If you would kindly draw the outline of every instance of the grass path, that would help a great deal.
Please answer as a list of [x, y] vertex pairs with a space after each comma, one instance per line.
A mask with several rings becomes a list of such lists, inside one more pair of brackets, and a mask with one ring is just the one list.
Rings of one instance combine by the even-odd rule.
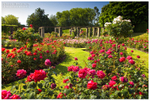
[[[144, 64], [144, 69], [148, 69], [146, 70], [150, 69], [148, 68], [149, 66], [148, 62], [149, 62], [148, 58], [149, 60], [149, 54], [138, 50], [135, 50], [131, 48], [127, 48], [127, 51], [130, 55], [132, 49], [134, 51], [131, 56], [134, 57], [132, 58], [136, 60], [137, 59], [137, 55], [141, 56], [140, 57], [140, 61], [144, 61], [145, 65]], [[148, 78], [148, 72], [144, 72], [146, 75]]]
[[[64, 86], [63, 79], [70, 75], [69, 71], [68, 73], [67, 71], [67, 67], [74, 64], [75, 60], [74, 62], [74, 57], [77, 57], [78, 59], [78, 64], [79, 62], [80, 66], [85, 67], [85, 65], [84, 60], [85, 62], [89, 61], [87, 59], [89, 55], [89, 53], [85, 51], [82, 51], [86, 48], [75, 48], [65, 47], [66, 55], [67, 55], [64, 61], [58, 65], [56, 67], [54, 70], [57, 74], [57, 76], [55, 75], [52, 76], [56, 79], [56, 82], [57, 86], [61, 86], [60, 85]], [[133, 52], [132, 56], [135, 60], [136, 58], [136, 57], [138, 54], [141, 58], [140, 57], [141, 61], [145, 61], [146, 65], [145, 67], [148, 68], [148, 54], [144, 52], [136, 50], [129, 48], [127, 48], [127, 52], [130, 53], [132, 49], [133, 50], [135, 51]], [[1, 89], [9, 90], [12, 88], [10, 87], [16, 84], [17, 84], [18, 81], [15, 81], [15, 82], [5, 85], [6, 86]], [[25, 77], [24, 81], [26, 79]]]

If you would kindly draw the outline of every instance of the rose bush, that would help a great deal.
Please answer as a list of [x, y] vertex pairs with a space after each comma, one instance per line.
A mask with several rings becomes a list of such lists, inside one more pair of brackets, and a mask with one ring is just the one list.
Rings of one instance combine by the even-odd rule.
[[[46, 68], [51, 65], [55, 65], [59, 63], [63, 58], [65, 54], [64, 50], [64, 46], [63, 42], [57, 41], [51, 41], [53, 40], [47, 41], [43, 40], [43, 43], [37, 44], [33, 44], [33, 48], [32, 51], [28, 50], [26, 45], [18, 49], [16, 48], [11, 49], [13, 50], [6, 49], [2, 47], [2, 79], [2, 83], [7, 83], [12, 81], [17, 80], [15, 74], [18, 69], [23, 69], [27, 71], [28, 72], [33, 72], [36, 68], [40, 69], [41, 68]], [[51, 63], [47, 62], [44, 64], [47, 64], [47, 66], [43, 65], [46, 59], [49, 59]]]

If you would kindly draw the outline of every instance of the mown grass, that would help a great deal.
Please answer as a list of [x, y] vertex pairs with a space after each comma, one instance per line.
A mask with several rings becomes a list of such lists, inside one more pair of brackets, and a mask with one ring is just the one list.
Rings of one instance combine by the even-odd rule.
[[148, 69], [149, 65], [148, 67], [149, 63], [148, 65], [149, 57], [148, 59], [149, 54], [141, 51], [130, 48], [127, 48], [127, 52], [130, 54], [131, 54], [131, 50], [133, 50], [134, 51], [131, 56], [132, 56], [135, 61], [136, 59], [136, 62], [138, 62], [137, 59], [137, 54], [138, 55], [140, 56], [140, 59], [138, 59], [139, 60], [141, 61], [139, 62], [144, 62], [145, 65], [141, 65], [144, 67], [142, 69], [146, 71], [142, 72], [148, 77], [148, 71], [149, 67]]

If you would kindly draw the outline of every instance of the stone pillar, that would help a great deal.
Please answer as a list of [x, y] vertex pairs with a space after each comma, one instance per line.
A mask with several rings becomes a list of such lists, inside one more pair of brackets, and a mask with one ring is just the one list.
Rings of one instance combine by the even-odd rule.
[[101, 27], [97, 27], [97, 37], [101, 37], [100, 36]]
[[56, 28], [55, 26], [54, 31], [56, 34]]
[[89, 37], [91, 37], [92, 33], [92, 27], [88, 28], [90, 29], [89, 33]]
[[45, 33], [44, 27], [41, 27], [41, 37], [44, 37], [44, 33]]
[[77, 37], [79, 37], [80, 32], [80, 28], [78, 26], [77, 28]]
[[12, 34], [13, 36], [13, 27], [10, 27], [11, 36], [10, 39], [13, 39]]
[[86, 37], [88, 37], [88, 27], [86, 27]]
[[95, 27], [93, 27], [93, 37], [95, 34]]
[[61, 38], [62, 34], [62, 27], [59, 27], [59, 35]]
[[72, 35], [72, 29], [71, 27], [69, 33], [70, 31], [70, 35]]

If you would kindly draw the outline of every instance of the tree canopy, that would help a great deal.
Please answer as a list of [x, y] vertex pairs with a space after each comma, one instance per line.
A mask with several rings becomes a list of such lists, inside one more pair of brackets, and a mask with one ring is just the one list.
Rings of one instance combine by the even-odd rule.
[[[27, 21], [27, 23], [28, 27], [31, 23], [33, 26], [33, 27], [36, 26], [53, 26], [53, 24], [48, 17], [48, 14], [45, 14], [44, 9], [38, 8], [35, 10], [35, 13], [32, 13], [32, 14], [28, 16]], [[35, 28], [36, 32], [38, 29], [39, 28]], [[45, 32], [49, 31], [51, 31], [47, 29]]]
[[18, 21], [18, 17], [16, 17], [13, 15], [8, 15], [4, 17], [2, 17], [2, 24], [11, 25], [20, 25], [20, 23]]
[[58, 12], [56, 13], [56, 17], [58, 21], [58, 26], [91, 26], [93, 25], [92, 22], [94, 18], [95, 13], [94, 9], [88, 8], [72, 8], [72, 9], [68, 11], [68, 10], [62, 12]]
[[148, 22], [148, 2], [110, 2], [110, 3], [102, 7], [101, 12], [99, 19], [99, 21], [101, 25], [102, 26], [103, 26], [105, 22], [110, 22], [116, 17], [120, 15], [123, 16], [124, 19], [130, 19], [133, 25], [140, 24], [138, 23]]

